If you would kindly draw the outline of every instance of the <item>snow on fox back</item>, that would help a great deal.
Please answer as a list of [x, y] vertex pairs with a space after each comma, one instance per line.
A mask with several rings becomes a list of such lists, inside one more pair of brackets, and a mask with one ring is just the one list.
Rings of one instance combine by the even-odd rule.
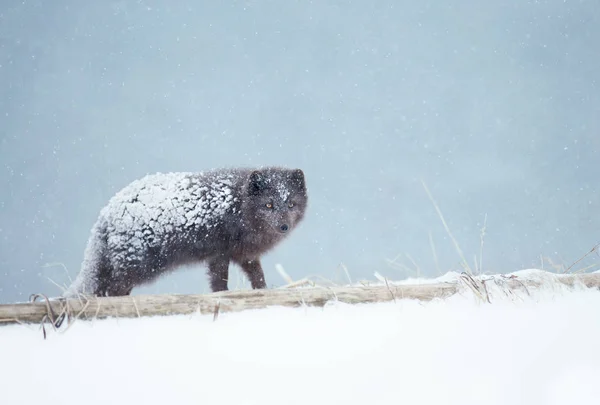
[[134, 181], [115, 194], [101, 211], [100, 216], [107, 222], [108, 240], [109, 245], [126, 243], [138, 245], [151, 236], [158, 238], [170, 234], [176, 229], [189, 231], [193, 228], [205, 227], [210, 228], [216, 224], [237, 199], [233, 195], [231, 187], [233, 176], [227, 173], [206, 175], [201, 173], [179, 172], [175, 173], [158, 173], [149, 175]]

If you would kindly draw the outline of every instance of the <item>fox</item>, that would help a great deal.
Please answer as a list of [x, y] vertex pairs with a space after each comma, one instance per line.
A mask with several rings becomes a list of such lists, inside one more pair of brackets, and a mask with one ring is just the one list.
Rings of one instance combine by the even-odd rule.
[[80, 270], [76, 278], [62, 295], [67, 298], [82, 295], [105, 296], [129, 296], [135, 287], [153, 282], [162, 275], [183, 265], [207, 263], [208, 280], [212, 292], [227, 291], [230, 263], [238, 265], [249, 280], [252, 289], [267, 289], [261, 257], [285, 239], [302, 223], [308, 202], [304, 170], [271, 166], [255, 168], [225, 168], [194, 172], [173, 172], [149, 174], [130, 183], [117, 192], [100, 211], [89, 236]]

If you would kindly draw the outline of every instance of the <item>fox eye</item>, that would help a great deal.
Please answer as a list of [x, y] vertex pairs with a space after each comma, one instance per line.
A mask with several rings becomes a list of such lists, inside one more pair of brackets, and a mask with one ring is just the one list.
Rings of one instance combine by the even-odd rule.
[[270, 209], [274, 207], [273, 206], [272, 203], [269, 202], [268, 204], [267, 202], [265, 206]]
[[289, 208], [291, 208], [295, 205], [294, 204], [293, 202], [289, 202], [288, 205]]

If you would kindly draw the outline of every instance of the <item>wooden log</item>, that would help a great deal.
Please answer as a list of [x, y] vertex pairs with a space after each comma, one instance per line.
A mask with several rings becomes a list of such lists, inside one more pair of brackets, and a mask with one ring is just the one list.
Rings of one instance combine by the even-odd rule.
[[[254, 290], [240, 290], [198, 295], [145, 295], [114, 297], [85, 297], [70, 299], [54, 299], [32, 302], [0, 305], [0, 325], [19, 323], [37, 323], [54, 319], [62, 315], [68, 315], [70, 319], [99, 319], [111, 317], [134, 317], [200, 313], [217, 315], [221, 312], [232, 312], [276, 306], [297, 307], [302, 305], [313, 306], [322, 306], [331, 299], [350, 304], [382, 302], [403, 299], [413, 299], [427, 301], [437, 298], [446, 298], [464, 289], [470, 289], [489, 302], [486, 283], [492, 280], [498, 285], [515, 290], [524, 290], [539, 287], [543, 282], [535, 279], [523, 279], [513, 276], [471, 277], [463, 274], [456, 282], [406, 285], [396, 285], [392, 284], [372, 286], [289, 288]], [[578, 283], [587, 287], [600, 288], [600, 273], [558, 276], [553, 279], [566, 286], [571, 287]]]

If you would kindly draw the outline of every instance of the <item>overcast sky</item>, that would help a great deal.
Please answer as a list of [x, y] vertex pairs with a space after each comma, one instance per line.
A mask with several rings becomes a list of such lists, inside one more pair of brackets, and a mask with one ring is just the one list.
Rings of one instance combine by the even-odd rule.
[[[460, 268], [459, 257], [420, 181], [425, 181], [471, 265], [480, 251], [482, 226], [487, 218], [482, 270], [497, 273], [544, 265], [571, 263], [599, 242], [600, 96], [600, 10], [597, 1], [549, 1], [493, 0], [480, 4], [462, 1], [245, 1], [225, 2], [165, 1], [54, 1], [0, 2], [0, 302], [27, 300], [30, 293], [61, 294], [57, 284], [67, 284], [78, 272], [89, 233], [101, 208], [118, 189], [149, 172], [196, 171], [226, 166], [282, 165], [304, 169], [311, 199], [304, 224], [263, 260], [268, 286], [284, 283], [273, 267], [279, 262], [294, 279], [314, 274], [342, 282], [341, 262], [354, 279], [372, 279], [375, 271], [398, 280], [415, 274], [386, 262], [393, 258], [428, 277]], [[185, 268], [133, 293], [200, 293], [208, 290], [204, 266]], [[231, 271], [230, 289], [236, 286], [237, 269]]]

